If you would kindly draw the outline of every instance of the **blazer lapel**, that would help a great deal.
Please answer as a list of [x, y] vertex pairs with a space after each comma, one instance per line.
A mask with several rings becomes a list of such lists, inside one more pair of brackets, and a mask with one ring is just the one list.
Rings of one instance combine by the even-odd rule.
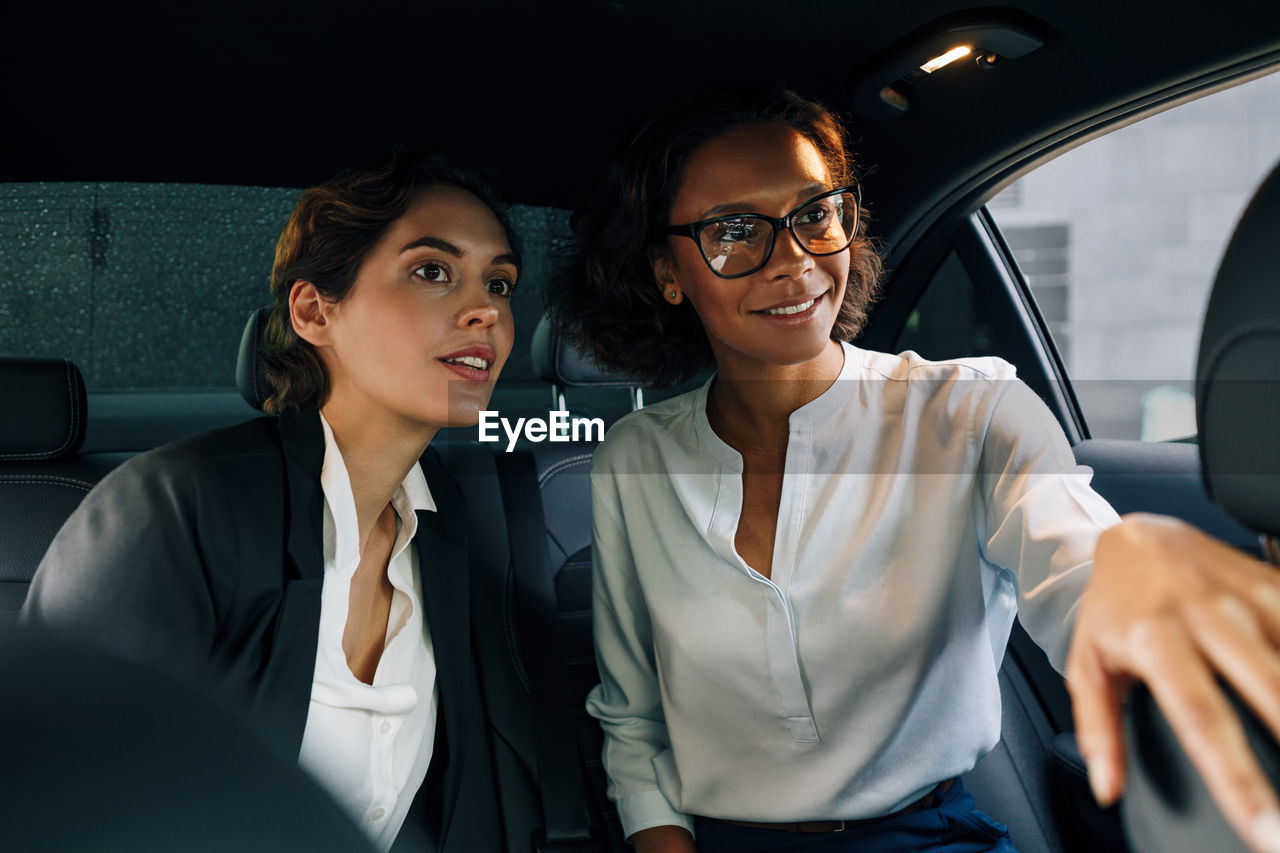
[[279, 421], [285, 459], [286, 488], [289, 504], [287, 548], [295, 578], [322, 577], [324, 562], [322, 540], [323, 493], [319, 482], [325, 454], [324, 437], [318, 412], [288, 412], [281, 415]]
[[283, 754], [295, 761], [301, 747], [314, 673], [324, 567], [322, 538], [323, 494], [319, 484], [324, 455], [323, 433], [317, 412], [289, 412], [279, 417], [284, 469], [282, 503], [288, 502], [285, 522], [282, 589], [267, 659], [251, 701], [251, 712], [276, 734], [273, 740]]
[[471, 656], [467, 552], [459, 526], [451, 522], [456, 508], [440, 504], [455, 494], [455, 489], [440, 482], [443, 472], [424, 461], [423, 466], [433, 496], [437, 502], [437, 512], [418, 511], [419, 526], [415, 541], [418, 552], [427, 627], [430, 633], [437, 669], [441, 720], [444, 724], [448, 766], [444, 767], [441, 839], [448, 838], [450, 821], [459, 792], [461, 775], [467, 759], [464, 727], [479, 724], [479, 708], [472, 708], [467, 687], [469, 669], [473, 664]]

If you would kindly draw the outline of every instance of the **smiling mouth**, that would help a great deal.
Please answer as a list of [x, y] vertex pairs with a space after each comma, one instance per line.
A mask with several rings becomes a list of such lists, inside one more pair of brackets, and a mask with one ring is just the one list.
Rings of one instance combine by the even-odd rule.
[[760, 312], [768, 315], [788, 315], [801, 313], [812, 307], [819, 297], [814, 297], [805, 302], [794, 305], [782, 307], [767, 309]]
[[488, 370], [491, 364], [488, 360], [475, 356], [460, 356], [454, 358], [440, 359], [447, 364], [456, 364], [481, 370]]

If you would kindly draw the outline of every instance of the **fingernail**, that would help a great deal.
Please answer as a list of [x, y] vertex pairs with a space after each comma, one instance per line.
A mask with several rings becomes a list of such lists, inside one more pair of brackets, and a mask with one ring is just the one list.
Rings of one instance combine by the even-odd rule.
[[1098, 805], [1105, 808], [1111, 805], [1113, 798], [1112, 792], [1114, 776], [1109, 761], [1102, 757], [1096, 756], [1087, 761], [1087, 773], [1092, 792]]
[[1251, 833], [1255, 848], [1266, 853], [1280, 853], [1280, 811], [1269, 810], [1261, 813], [1254, 818], [1251, 829]]

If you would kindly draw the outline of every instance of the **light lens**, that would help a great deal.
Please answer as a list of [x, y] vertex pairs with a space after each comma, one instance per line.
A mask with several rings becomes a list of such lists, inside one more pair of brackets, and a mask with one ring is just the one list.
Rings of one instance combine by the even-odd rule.
[[965, 57], [972, 53], [972, 48], [969, 46], [960, 46], [932, 59], [920, 66], [921, 71], [931, 74], [958, 59]]

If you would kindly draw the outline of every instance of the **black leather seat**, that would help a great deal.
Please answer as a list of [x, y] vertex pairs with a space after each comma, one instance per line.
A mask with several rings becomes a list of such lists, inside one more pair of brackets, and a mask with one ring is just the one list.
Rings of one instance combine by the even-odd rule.
[[0, 621], [12, 619], [20, 608], [35, 570], [57, 531], [87, 493], [123, 457], [102, 455], [87, 457], [79, 454], [85, 435], [87, 406], [84, 382], [78, 367], [66, 359], [0, 357], [0, 397], [10, 415], [0, 420]]
[[[1206, 313], [1198, 355], [1196, 399], [1201, 468], [1207, 493], [1226, 514], [1268, 542], [1272, 562], [1280, 562], [1280, 428], [1280, 292], [1275, 271], [1280, 267], [1280, 169], [1278, 165], [1261, 185], [1236, 228], [1218, 272]], [[1128, 720], [1130, 778], [1123, 806], [1126, 827], [1135, 850], [1166, 853], [1212, 850], [1216, 853], [1232, 853], [1248, 849], [1227, 825], [1146, 690], [1136, 692]], [[1280, 747], [1263, 724], [1232, 694], [1255, 753], [1273, 785], [1280, 785]]]

